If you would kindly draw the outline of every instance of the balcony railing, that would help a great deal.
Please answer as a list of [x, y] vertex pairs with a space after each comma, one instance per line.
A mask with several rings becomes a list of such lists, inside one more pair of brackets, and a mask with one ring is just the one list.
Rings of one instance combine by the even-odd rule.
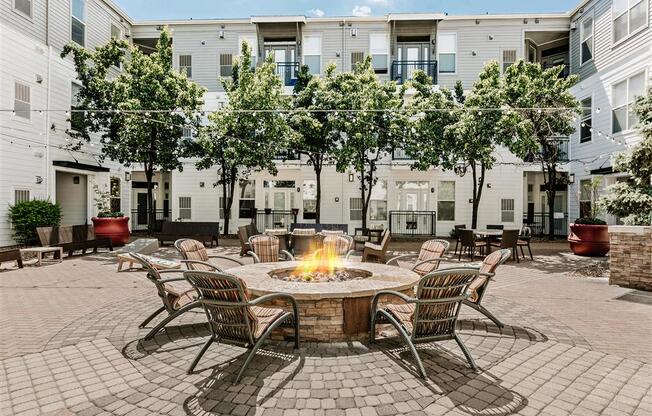
[[391, 68], [391, 79], [397, 83], [402, 84], [412, 79], [414, 73], [418, 70], [425, 72], [432, 80], [435, 85], [437, 82], [437, 60], [420, 60], [418, 61], [393, 61]]
[[289, 231], [291, 223], [296, 223], [297, 219], [298, 210], [288, 210], [254, 209], [253, 222], [261, 233], [266, 229], [272, 229], [285, 228]]
[[[132, 209], [130, 222], [132, 231], [144, 231], [148, 230], [149, 214], [147, 210]], [[152, 231], [157, 232], [161, 230], [162, 222], [171, 220], [171, 210], [156, 209], [155, 212], [155, 223], [153, 224]]]
[[392, 234], [412, 236], [432, 236], [436, 235], [436, 211], [389, 211], [389, 229]]
[[282, 82], [284, 86], [293, 86], [296, 84], [298, 71], [299, 71], [299, 62], [276, 62], [276, 74], [280, 77]]
[[568, 137], [552, 137], [548, 139], [551, 145], [548, 149], [540, 149], [538, 153], [529, 155], [524, 159], [527, 162], [534, 162], [543, 158], [547, 160], [549, 157], [546, 152], [552, 153], [552, 155], [556, 155], [556, 160], [559, 162], [567, 162], [569, 159], [568, 148], [569, 150], [569, 141]]
[[392, 153], [392, 160], [412, 160], [412, 158], [408, 155], [407, 154], [404, 149], [394, 149]]
[[[535, 212], [531, 213], [523, 213], [523, 224], [530, 227], [534, 236], [543, 236], [548, 235], [549, 225], [549, 217], [547, 212]], [[566, 237], [568, 234], [568, 213], [555, 213], [554, 224], [554, 233], [555, 237]]]
[[274, 156], [274, 160], [282, 160], [280, 161], [287, 160], [299, 160], [300, 156], [298, 152], [289, 150], [290, 151], [283, 151], [279, 152]]

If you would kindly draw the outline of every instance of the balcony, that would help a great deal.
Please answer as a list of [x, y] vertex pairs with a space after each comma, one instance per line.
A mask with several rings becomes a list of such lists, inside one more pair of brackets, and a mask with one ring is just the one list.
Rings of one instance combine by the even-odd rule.
[[535, 154], [531, 154], [524, 158], [524, 162], [534, 162], [542, 159], [548, 159], [547, 151], [557, 156], [556, 157], [557, 162], [568, 162], [569, 160], [568, 152], [569, 144], [569, 137], [552, 137], [548, 140], [551, 144], [550, 149], [541, 149]]
[[404, 149], [394, 149], [392, 152], [392, 160], [412, 160], [412, 158], [408, 155], [407, 154]]
[[433, 84], [437, 84], [437, 60], [404, 61], [393, 61], [391, 68], [391, 80], [395, 81], [399, 84], [402, 84], [412, 79], [414, 72], [420, 70], [426, 73], [432, 80]]
[[296, 84], [300, 63], [298, 62], [276, 62], [276, 74], [280, 77], [282, 82], [284, 86], [293, 86]]
[[274, 160], [282, 161], [295, 160], [299, 160], [300, 156], [298, 152], [296, 151], [291, 150], [287, 150], [285, 151], [281, 151], [277, 153], [274, 157]]

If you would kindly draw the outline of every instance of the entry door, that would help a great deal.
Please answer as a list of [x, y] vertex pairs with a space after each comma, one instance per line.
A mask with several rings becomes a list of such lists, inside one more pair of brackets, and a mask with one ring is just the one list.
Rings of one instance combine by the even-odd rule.
[[426, 62], [429, 60], [429, 47], [427, 43], [403, 43], [398, 45], [397, 56], [399, 62], [401, 62], [398, 69], [398, 73], [401, 75], [405, 74], [405, 81], [412, 79], [413, 75], [416, 70], [422, 70], [427, 73], [429, 69]]
[[273, 210], [275, 210], [282, 211], [287, 210], [287, 204], [286, 191], [274, 191], [273, 194]]
[[139, 192], [137, 195], [137, 224], [142, 225], [147, 225], [148, 221], [147, 208], [147, 193]]

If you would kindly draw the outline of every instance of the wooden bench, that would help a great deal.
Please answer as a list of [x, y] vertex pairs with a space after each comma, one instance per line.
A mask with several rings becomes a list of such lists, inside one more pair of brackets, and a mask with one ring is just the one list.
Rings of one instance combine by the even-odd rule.
[[181, 238], [188, 238], [203, 242], [204, 243], [209, 242], [212, 248], [214, 242], [217, 247], [218, 243], [219, 231], [220, 227], [218, 222], [169, 222], [167, 221], [162, 223], [162, 228], [160, 233], [156, 233], [155, 236], [163, 246], [167, 241], [172, 243]]
[[74, 251], [81, 250], [84, 255], [87, 249], [91, 249], [96, 253], [98, 248], [107, 248], [111, 251], [113, 251], [111, 240], [107, 238], [96, 237], [93, 226], [89, 225], [69, 225], [65, 226], [45, 227], [38, 227], [37, 230], [41, 246], [46, 247], [56, 246], [61, 248], [71, 257]]
[[22, 257], [19, 248], [13, 247], [0, 247], [0, 265], [5, 262], [15, 261], [17, 266], [22, 269], [23, 267]]

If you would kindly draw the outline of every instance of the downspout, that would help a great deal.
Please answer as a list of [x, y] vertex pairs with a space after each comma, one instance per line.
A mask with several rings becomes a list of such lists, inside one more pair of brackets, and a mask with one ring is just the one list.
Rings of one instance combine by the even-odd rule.
[[341, 70], [343, 72], [345, 71], [346, 63], [346, 32], [346, 20], [345, 18], [342, 22], [342, 46], [341, 59], [342, 63]]
[[50, 1], [46, 0], [45, 4], [46, 6], [45, 33], [45, 43], [48, 49], [48, 58], [46, 82], [46, 86], [47, 90], [46, 95], [46, 106], [47, 108], [45, 120], [45, 149], [44, 153], [45, 155], [44, 159], [45, 167], [44, 171], [45, 177], [45, 194], [47, 199], [51, 199], [50, 172], [50, 128], [49, 128], [51, 120], [50, 110], [51, 102], [51, 71], [52, 49], [49, 40], [49, 9]]

